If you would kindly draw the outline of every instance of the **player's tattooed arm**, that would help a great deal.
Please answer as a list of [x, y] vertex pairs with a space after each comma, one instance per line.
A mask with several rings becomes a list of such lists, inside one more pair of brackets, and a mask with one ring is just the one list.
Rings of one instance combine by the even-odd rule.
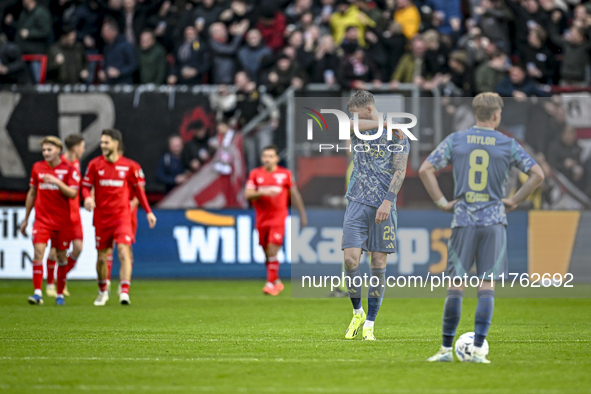
[[394, 174], [388, 190], [388, 191], [398, 194], [404, 180], [406, 173], [408, 158], [409, 154], [395, 154], [393, 160]]

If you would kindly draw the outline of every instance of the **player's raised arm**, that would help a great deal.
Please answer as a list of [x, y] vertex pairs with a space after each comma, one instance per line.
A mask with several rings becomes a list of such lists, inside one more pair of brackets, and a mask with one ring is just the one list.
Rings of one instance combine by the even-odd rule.
[[291, 198], [293, 203], [297, 208], [300, 215], [300, 227], [307, 227], [307, 216], [304, 204], [303, 199], [295, 183], [292, 178], [292, 183], [290, 189]]

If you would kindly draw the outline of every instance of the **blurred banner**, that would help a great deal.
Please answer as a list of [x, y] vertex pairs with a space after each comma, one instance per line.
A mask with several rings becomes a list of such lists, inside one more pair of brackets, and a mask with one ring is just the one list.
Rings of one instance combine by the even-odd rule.
[[[254, 212], [250, 210], [234, 210], [210, 211], [195, 209], [191, 210], [155, 210], [159, 222], [154, 230], [149, 230], [143, 211], [139, 212], [138, 242], [134, 246], [134, 277], [157, 278], [265, 278], [264, 254], [258, 243], [258, 234], [254, 226]], [[529, 211], [508, 214], [509, 225], [507, 230], [509, 267], [510, 273], [572, 273], [576, 282], [591, 282], [590, 244], [588, 240], [591, 229], [591, 213], [572, 211], [561, 212]], [[298, 216], [289, 216], [286, 221], [285, 246], [280, 250], [281, 276], [320, 275], [340, 275], [343, 256], [341, 249], [343, 210], [312, 209], [308, 211], [309, 223], [306, 228], [300, 228]], [[397, 252], [388, 256], [388, 275], [416, 275], [423, 276], [441, 273], [445, 268], [447, 256], [447, 242], [450, 235], [451, 215], [432, 210], [403, 210], [398, 213]], [[0, 278], [30, 278], [33, 249], [30, 238], [19, 234], [19, 224], [24, 218], [25, 208], [0, 207]], [[91, 213], [81, 209], [84, 231], [84, 248], [77, 265], [69, 277], [73, 279], [96, 279], [96, 253]], [[115, 257], [114, 276], [118, 276], [118, 263]], [[28, 236], [31, 232], [34, 217], [29, 221]], [[363, 255], [362, 262], [367, 264], [367, 256]]]
[[165, 187], [156, 182], [155, 174], [159, 159], [166, 152], [169, 136], [179, 133], [185, 142], [193, 137], [193, 125], [200, 121], [215, 135], [214, 114], [210, 109], [208, 92], [185, 91], [142, 90], [130, 87], [106, 88], [83, 92], [56, 86], [38, 90], [24, 89], [12, 92], [0, 91], [0, 189], [26, 191], [28, 187], [28, 177], [34, 162], [42, 159], [39, 141], [45, 135], [55, 135], [63, 139], [74, 133], [82, 133], [86, 142], [86, 152], [81, 163], [84, 170], [89, 160], [100, 154], [99, 146], [101, 131], [106, 128], [116, 128], [122, 131], [126, 156], [140, 163], [146, 175], [146, 191], [151, 192], [163, 191]]
[[[206, 211], [196, 210], [155, 210], [158, 221], [156, 229], [149, 230], [143, 211], [139, 213], [138, 243], [134, 245], [134, 277], [171, 278], [265, 278], [264, 255], [258, 243], [258, 234], [254, 227], [254, 212], [249, 210]], [[297, 265], [303, 270], [316, 267], [330, 274], [340, 273], [343, 254], [340, 248], [342, 233], [343, 210], [308, 210], [309, 225], [301, 230], [298, 216], [287, 217], [286, 225], [285, 244], [279, 255], [279, 260], [283, 263], [280, 274], [288, 278]], [[404, 210], [399, 212], [397, 241], [399, 253], [389, 257], [389, 273], [405, 275], [423, 275], [440, 272], [444, 269], [447, 253], [447, 240], [450, 234], [451, 215], [435, 211], [418, 211]], [[18, 231], [19, 223], [24, 219], [25, 208], [0, 208], [0, 278], [30, 278], [33, 249], [30, 238], [22, 236]], [[508, 240], [510, 272], [527, 272], [527, 231], [528, 221], [526, 212], [516, 212], [509, 215]], [[84, 249], [77, 265], [69, 277], [75, 279], [95, 279], [96, 251], [94, 247], [94, 230], [91, 213], [81, 210], [84, 228]], [[116, 261], [113, 273], [117, 276], [119, 266]], [[297, 250], [291, 250], [291, 245], [298, 245]], [[297, 264], [290, 264], [292, 259], [297, 260]]]

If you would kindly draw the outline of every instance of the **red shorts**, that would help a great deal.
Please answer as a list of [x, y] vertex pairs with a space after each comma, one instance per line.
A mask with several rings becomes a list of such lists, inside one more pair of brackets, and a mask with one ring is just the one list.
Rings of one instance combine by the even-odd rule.
[[131, 227], [126, 225], [123, 225], [115, 227], [107, 228], [103, 228], [95, 227], [96, 239], [96, 246], [97, 250], [103, 250], [108, 248], [112, 248], [114, 243], [117, 244], [122, 244], [131, 245], [133, 240], [133, 235]]
[[73, 223], [72, 228], [72, 240], [83, 240], [83, 229], [81, 221], [77, 221], [79, 222]]
[[138, 225], [138, 219], [137, 215], [138, 213], [138, 209], [137, 207], [131, 210], [131, 226], [133, 238], [132, 239], [132, 243], [135, 244], [136, 242], [136, 237]]
[[54, 247], [58, 250], [67, 250], [69, 246], [70, 242], [72, 238], [71, 230], [53, 230], [41, 224], [36, 221], [33, 226], [33, 230], [32, 237], [33, 244], [47, 244], [51, 239], [51, 247]]
[[283, 226], [266, 226], [262, 227], [257, 227], [258, 232], [259, 236], [259, 243], [265, 250], [269, 244], [281, 245], [283, 244], [285, 227]]

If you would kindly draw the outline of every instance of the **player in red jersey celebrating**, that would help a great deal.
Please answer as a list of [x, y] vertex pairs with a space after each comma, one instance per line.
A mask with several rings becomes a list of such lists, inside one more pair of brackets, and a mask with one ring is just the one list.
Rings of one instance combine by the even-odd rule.
[[[138, 219], [137, 217], [139, 204], [139, 200], [134, 191], [133, 185], [129, 185], [130, 207], [131, 213], [132, 241], [132, 245], [135, 244], [138, 224]], [[127, 159], [131, 164], [140, 184], [145, 184], [145, 176], [140, 164], [131, 159]], [[110, 291], [111, 273], [112, 273], [113, 257], [112, 252], [107, 258], [107, 267], [108, 271], [107, 278], [107, 287]], [[123, 145], [119, 146], [119, 153], [122, 157], [124, 153]], [[133, 249], [132, 247], [131, 254], [132, 267], [134, 262], [133, 253]], [[119, 288], [117, 293], [121, 294], [121, 289]]]
[[29, 218], [32, 208], [35, 207], [35, 221], [33, 227], [32, 241], [34, 246], [33, 273], [34, 295], [28, 298], [29, 303], [35, 305], [43, 304], [41, 285], [43, 281], [43, 255], [50, 239], [51, 245], [57, 249], [58, 272], [57, 279], [57, 290], [56, 305], [64, 305], [63, 290], [65, 286], [67, 261], [66, 252], [71, 240], [71, 231], [70, 200], [75, 198], [79, 190], [80, 175], [75, 169], [60, 158], [63, 145], [59, 138], [50, 135], [41, 140], [42, 150], [44, 161], [35, 162], [31, 171], [30, 188], [26, 198], [26, 214], [20, 228], [21, 233], [25, 236]]
[[259, 243], [265, 251], [267, 272], [267, 281], [263, 289], [263, 293], [276, 296], [285, 288], [279, 277], [279, 263], [277, 256], [279, 249], [283, 243], [284, 238], [285, 222], [288, 212], [290, 193], [294, 203], [300, 214], [301, 227], [305, 227], [307, 223], [307, 218], [302, 198], [292, 179], [292, 174], [288, 169], [278, 166], [279, 158], [277, 146], [271, 145], [262, 149], [261, 160], [263, 166], [253, 169], [250, 173], [246, 184], [245, 195], [247, 199], [251, 201], [255, 209], [256, 219], [256, 225], [259, 235]]
[[[83, 232], [80, 214], [80, 202], [79, 193], [77, 193], [75, 198], [70, 200], [71, 217], [72, 227], [72, 252], [67, 255], [67, 260], [66, 275], [72, 270], [82, 250], [83, 240]], [[66, 151], [61, 157], [62, 161], [70, 165], [76, 170], [78, 174], [81, 174], [79, 161], [85, 150], [85, 142], [81, 135], [77, 134], [72, 134], [65, 139]], [[54, 274], [57, 258], [57, 251], [53, 244], [46, 261], [47, 273], [47, 278], [46, 295], [53, 297], [57, 296], [56, 288], [54, 282]], [[66, 296], [70, 295], [66, 286], [62, 293]], [[81, 180], [79, 176], [79, 187]]]
[[[120, 156], [118, 149], [122, 141], [121, 133], [117, 130], [107, 129], [102, 132], [100, 144], [103, 155], [90, 161], [83, 182], [83, 189], [84, 207], [90, 211], [95, 210], [93, 222], [96, 230], [97, 260], [97, 272], [99, 284], [99, 293], [93, 304], [97, 306], [105, 305], [109, 298], [107, 287], [107, 256], [112, 253], [113, 243], [117, 245], [119, 259], [121, 263], [120, 276], [120, 303], [124, 305], [130, 305], [129, 290], [132, 271], [131, 260], [131, 245], [133, 238], [131, 222], [130, 199], [130, 184], [138, 198], [140, 204], [146, 211], [146, 215], [150, 229], [156, 225], [156, 218], [149, 205], [145, 193], [142, 188], [143, 184], [138, 178], [132, 164], [127, 158]], [[90, 193], [94, 187], [94, 198]]]

